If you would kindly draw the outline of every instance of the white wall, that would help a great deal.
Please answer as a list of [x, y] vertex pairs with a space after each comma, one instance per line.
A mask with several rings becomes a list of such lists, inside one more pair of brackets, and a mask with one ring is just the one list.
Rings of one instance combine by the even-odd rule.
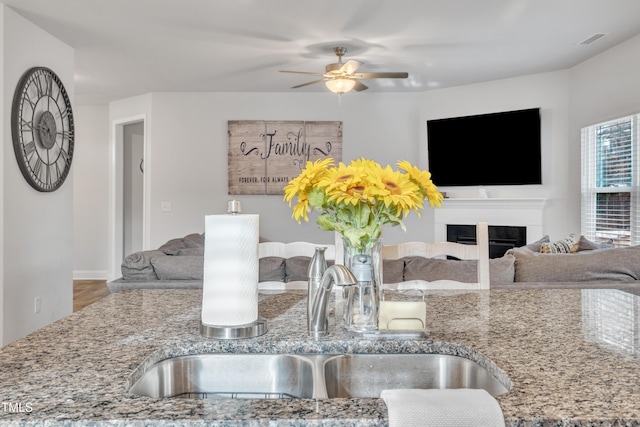
[[580, 128], [631, 114], [640, 113], [640, 36], [636, 36], [590, 59], [575, 67], [570, 71], [571, 129], [570, 137], [572, 150], [578, 157], [580, 154]]
[[73, 165], [74, 171], [73, 179], [74, 189], [74, 243], [75, 250], [73, 279], [103, 280], [108, 277], [108, 197], [108, 167], [109, 109], [107, 105], [81, 105], [74, 108], [76, 135]]
[[[67, 180], [57, 191], [50, 193], [36, 192], [24, 179], [18, 167], [13, 150], [10, 126], [6, 118], [11, 110], [13, 92], [22, 74], [32, 66], [47, 66], [56, 72], [64, 84], [72, 103], [74, 95], [73, 77], [74, 67], [74, 50], [23, 18], [8, 7], [0, 5], [4, 12], [2, 21], [3, 43], [3, 75], [2, 99], [4, 112], [2, 174], [3, 232], [2, 281], [1, 286], [3, 294], [3, 344], [8, 343], [71, 313], [72, 308], [73, 230], [73, 165]], [[42, 305], [40, 314], [34, 314], [34, 300], [40, 296]]]
[[[580, 230], [579, 211], [579, 197], [577, 201], [571, 195], [573, 191], [577, 191], [579, 196], [579, 163], [577, 171], [572, 163], [568, 147], [569, 89], [568, 71], [559, 71], [426, 92], [421, 103], [420, 123], [421, 140], [426, 141], [426, 120], [540, 107], [541, 111], [541, 128], [542, 185], [508, 186], [484, 186], [490, 198], [548, 198], [543, 233], [549, 234], [552, 239], [562, 239], [572, 232], [579, 234]], [[469, 187], [442, 187], [441, 189], [453, 197], [478, 198], [479, 185]], [[515, 134], [513, 141], [514, 147], [519, 143]]]

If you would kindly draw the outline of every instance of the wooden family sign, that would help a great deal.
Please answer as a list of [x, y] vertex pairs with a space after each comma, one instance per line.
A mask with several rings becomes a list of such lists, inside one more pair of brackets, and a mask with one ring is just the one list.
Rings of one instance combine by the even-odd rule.
[[229, 144], [228, 149], [228, 194], [233, 195], [257, 195], [261, 194], [276, 195], [284, 194], [283, 190], [290, 180], [298, 175], [307, 162], [330, 157], [338, 163], [342, 158], [342, 121], [228, 121]]

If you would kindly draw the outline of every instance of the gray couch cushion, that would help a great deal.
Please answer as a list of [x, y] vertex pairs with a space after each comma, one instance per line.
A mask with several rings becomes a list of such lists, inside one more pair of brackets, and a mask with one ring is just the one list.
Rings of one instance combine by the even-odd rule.
[[311, 257], [299, 256], [286, 259], [285, 268], [286, 273], [285, 277], [287, 282], [296, 281], [308, 281], [308, 267]]
[[204, 256], [204, 246], [202, 247], [198, 247], [188, 248], [186, 247], [178, 250], [175, 254], [177, 256]]
[[259, 259], [259, 282], [271, 281], [275, 281], [284, 282], [286, 278], [285, 259], [280, 257], [267, 257]]
[[150, 250], [146, 251], [136, 252], [125, 257], [121, 265], [121, 271], [124, 279], [129, 280], [157, 280], [158, 278], [151, 264], [151, 258], [159, 256], [164, 256], [164, 253], [158, 250]]
[[530, 251], [518, 249], [511, 251], [516, 259], [516, 267], [515, 282], [569, 282], [592, 281], [625, 281], [640, 280], [640, 245], [626, 248], [598, 249], [566, 254], [561, 253], [557, 254], [534, 253]]
[[204, 247], [204, 234], [193, 233], [188, 235], [183, 238], [184, 244], [186, 248], [199, 248]]
[[[151, 257], [151, 263], [159, 280], [203, 280], [204, 259], [203, 256], [194, 255], [170, 256], [164, 256]], [[259, 259], [259, 281], [285, 281], [285, 264], [283, 258], [271, 257]], [[187, 248], [190, 249], [198, 249], [196, 248]]]
[[200, 256], [171, 256], [165, 255], [151, 258], [151, 263], [159, 280], [176, 280], [180, 279], [187, 280], [203, 280], [204, 257]]
[[[404, 280], [424, 280], [428, 281], [443, 280], [453, 280], [468, 283], [473, 283], [477, 282], [477, 261], [473, 260], [459, 260], [437, 259], [418, 257], [407, 257], [405, 261]], [[501, 283], [514, 281], [514, 270], [515, 258], [511, 255], [505, 255], [503, 257], [489, 260], [490, 270], [490, 279], [492, 283], [497, 282]]]
[[184, 240], [181, 238], [175, 238], [177, 239], [172, 239], [168, 241], [159, 247], [158, 250], [162, 252], [167, 255], [176, 255], [179, 250], [185, 248]]
[[204, 248], [204, 234], [193, 233], [181, 238], [171, 239], [157, 249], [168, 255], [178, 255], [179, 251], [185, 248]]
[[404, 280], [404, 259], [399, 259], [397, 260], [383, 260], [383, 282], [388, 284], [391, 283], [398, 283]]

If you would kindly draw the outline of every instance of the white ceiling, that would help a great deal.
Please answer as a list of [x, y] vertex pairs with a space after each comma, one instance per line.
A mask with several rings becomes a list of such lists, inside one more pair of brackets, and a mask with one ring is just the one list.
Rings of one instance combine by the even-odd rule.
[[[333, 46], [347, 46], [346, 59], [357, 59], [365, 63], [358, 71], [408, 71], [407, 80], [365, 80], [370, 92], [399, 92], [422, 91], [567, 68], [640, 33], [640, 0], [241, 0], [0, 0], [26, 18], [74, 48], [76, 57], [75, 102], [81, 104], [98, 104], [155, 91], [326, 92], [324, 85], [318, 84], [294, 90], [289, 87], [312, 80], [316, 77], [277, 72], [282, 69], [321, 72], [327, 63], [336, 62]], [[608, 33], [606, 37], [588, 45], [578, 44], [596, 33]]]

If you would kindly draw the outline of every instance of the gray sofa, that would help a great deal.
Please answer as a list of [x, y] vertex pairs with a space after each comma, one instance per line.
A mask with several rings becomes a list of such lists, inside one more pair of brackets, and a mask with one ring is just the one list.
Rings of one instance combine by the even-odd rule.
[[[523, 247], [509, 250], [503, 257], [490, 260], [491, 288], [498, 288], [586, 288], [611, 287], [624, 289], [637, 287], [640, 282], [640, 246], [617, 248], [588, 241], [582, 237], [573, 247], [574, 253], [541, 253], [540, 248], [550, 239], [546, 236], [539, 241]], [[107, 284], [110, 291], [115, 292], [127, 289], [148, 288], [202, 288], [204, 253], [204, 236], [200, 234], [191, 234], [181, 238], [171, 240], [155, 250], [137, 252], [126, 257], [122, 264], [122, 277]], [[395, 283], [415, 279], [428, 280], [448, 279], [469, 282], [476, 282], [476, 261], [464, 261], [408, 257], [400, 260], [385, 260], [383, 265], [384, 283]], [[260, 259], [260, 282], [269, 281], [283, 282], [306, 281], [309, 257], [294, 257], [288, 259], [270, 257]]]

